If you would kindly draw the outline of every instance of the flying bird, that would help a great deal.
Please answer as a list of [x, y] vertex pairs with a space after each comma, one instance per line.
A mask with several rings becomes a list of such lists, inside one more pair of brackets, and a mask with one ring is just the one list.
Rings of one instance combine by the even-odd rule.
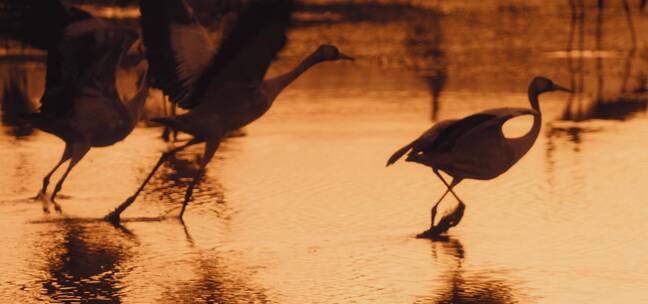
[[[545, 77], [535, 77], [531, 82], [528, 89], [528, 96], [532, 108], [498, 108], [486, 110], [460, 119], [443, 120], [437, 123], [416, 139], [394, 153], [387, 162], [388, 167], [407, 154], [406, 161], [419, 163], [431, 167], [433, 171], [448, 188], [431, 209], [431, 229], [435, 234], [442, 233], [459, 223], [465, 209], [465, 205], [452, 189], [464, 179], [490, 180], [504, 173], [525, 155], [533, 145], [539, 135], [542, 119], [538, 98], [541, 93], [556, 91], [572, 91], [554, 83]], [[519, 138], [505, 138], [501, 127], [509, 120], [522, 115], [533, 115], [533, 124], [529, 132]], [[438, 205], [449, 192], [460, 202], [457, 208], [450, 214], [442, 219], [438, 226], [433, 225]], [[438, 171], [443, 171], [453, 178], [449, 184]]]
[[143, 39], [146, 47], [152, 78], [152, 85], [161, 89], [173, 101], [189, 112], [173, 117], [165, 117], [152, 120], [193, 136], [186, 144], [163, 153], [151, 172], [134, 194], [107, 216], [110, 221], [117, 222], [121, 213], [134, 202], [137, 196], [162, 163], [171, 155], [191, 145], [205, 143], [205, 149], [200, 164], [200, 168], [187, 189], [179, 216], [182, 217], [196, 184], [204, 173], [205, 167], [212, 158], [225, 134], [249, 124], [263, 115], [270, 107], [280, 92], [304, 72], [317, 63], [343, 59], [354, 60], [331, 45], [322, 45], [290, 72], [274, 78], [263, 79], [272, 60], [286, 43], [285, 33], [288, 26], [294, 1], [284, 0], [250, 1], [246, 9], [242, 11], [217, 48], [212, 46], [204, 29], [197, 21], [191, 9], [184, 0], [142, 0], [140, 6], [142, 17]]
[[[69, 166], [56, 185], [50, 199], [56, 209], [61, 210], [55, 199], [72, 168], [84, 157], [91, 147], [100, 147], [109, 146], [123, 139], [131, 133], [140, 117], [148, 91], [146, 77], [142, 77], [138, 91], [132, 99], [124, 104], [116, 89], [116, 71], [119, 60], [139, 35], [136, 31], [118, 27], [95, 18], [87, 12], [72, 6], [66, 6], [56, 0], [9, 0], [2, 5], [0, 17], [3, 21], [0, 32], [29, 45], [47, 51], [47, 63], [45, 92], [40, 100], [41, 106], [38, 112], [25, 114], [24, 118], [37, 128], [60, 138], [65, 142], [64, 152], [60, 160], [50, 172], [44, 177], [39, 196], [45, 196], [51, 175], [65, 162], [69, 160]], [[48, 211], [47, 205], [43, 208]]]

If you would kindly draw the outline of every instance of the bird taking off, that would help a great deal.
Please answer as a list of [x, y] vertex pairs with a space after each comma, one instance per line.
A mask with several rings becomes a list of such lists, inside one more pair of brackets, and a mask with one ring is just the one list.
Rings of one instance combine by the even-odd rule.
[[[50, 177], [65, 161], [70, 160], [69, 166], [57, 184], [50, 198], [57, 210], [61, 210], [55, 199], [71, 169], [79, 162], [92, 147], [109, 146], [123, 139], [130, 134], [139, 118], [148, 90], [146, 80], [142, 81], [138, 92], [133, 99], [125, 104], [120, 99], [115, 83], [117, 66], [121, 57], [138, 36], [136, 31], [117, 27], [93, 17], [87, 12], [77, 8], [64, 5], [57, 0], [7, 0], [2, 4], [0, 15], [1, 21], [0, 32], [29, 45], [47, 51], [47, 63], [45, 91], [41, 99], [40, 111], [36, 113], [28, 113], [23, 115], [33, 126], [62, 139], [65, 143], [65, 149], [60, 160], [52, 170], [44, 177], [39, 196], [45, 196]], [[48, 211], [47, 202], [44, 209]]]
[[[394, 153], [387, 162], [387, 166], [391, 165], [407, 153], [406, 161], [419, 163], [431, 167], [433, 171], [447, 187], [446, 191], [434, 205], [431, 211], [431, 228], [418, 237], [435, 237], [458, 224], [462, 217], [465, 209], [465, 205], [452, 189], [464, 179], [490, 180], [504, 173], [526, 154], [534, 144], [540, 132], [542, 118], [538, 100], [538, 96], [542, 93], [554, 91], [572, 92], [544, 77], [536, 77], [531, 82], [527, 93], [532, 108], [498, 108], [486, 110], [457, 120], [445, 120], [437, 123], [425, 132], [418, 138]], [[514, 138], [505, 138], [501, 127], [509, 120], [522, 115], [533, 115], [533, 124], [531, 130], [522, 137]], [[435, 227], [434, 221], [438, 205], [449, 192], [460, 202], [457, 208], [450, 214], [442, 218]], [[449, 184], [438, 171], [443, 171], [453, 178]]]
[[265, 113], [282, 90], [309, 68], [320, 62], [352, 58], [342, 53], [334, 46], [322, 45], [290, 72], [272, 79], [264, 79], [267, 69], [278, 52], [284, 47], [294, 0], [251, 0], [216, 48], [211, 45], [205, 30], [197, 21], [192, 10], [184, 0], [142, 0], [140, 4], [143, 38], [150, 67], [153, 86], [160, 88], [171, 100], [189, 111], [182, 115], [152, 119], [157, 122], [192, 136], [191, 140], [183, 145], [163, 153], [151, 172], [134, 194], [107, 216], [110, 221], [117, 222], [121, 213], [130, 206], [153, 175], [169, 156], [191, 145], [205, 143], [205, 150], [200, 163], [200, 168], [187, 189], [179, 216], [183, 216], [185, 209], [192, 196], [192, 191], [203, 174], [206, 166], [212, 158], [225, 134], [251, 123]]

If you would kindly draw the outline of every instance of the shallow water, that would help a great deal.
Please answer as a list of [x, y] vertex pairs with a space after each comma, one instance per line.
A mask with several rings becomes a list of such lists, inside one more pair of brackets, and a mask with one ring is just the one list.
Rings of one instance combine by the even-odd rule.
[[[159, 217], [176, 214], [203, 148], [194, 146], [166, 163], [134, 205], [124, 215], [123, 227], [115, 228], [101, 218], [133, 192], [168, 145], [159, 140], [161, 129], [142, 126], [116, 146], [92, 150], [69, 175], [59, 200], [64, 213], [43, 214], [40, 201], [30, 200], [64, 148], [60, 139], [38, 131], [16, 135], [16, 128], [5, 126], [0, 141], [4, 164], [0, 180], [0, 240], [6, 247], [0, 251], [0, 302], [72, 302], [81, 299], [111, 302], [326, 303], [633, 303], [648, 301], [648, 260], [646, 244], [648, 209], [644, 208], [648, 166], [643, 137], [648, 133], [645, 111], [646, 96], [641, 94], [644, 42], [640, 39], [633, 55], [619, 31], [625, 27], [623, 11], [614, 5], [606, 11], [602, 52], [594, 53], [596, 9], [588, 7], [583, 51], [566, 52], [571, 16], [564, 6], [515, 5], [494, 7], [463, 5], [408, 8], [409, 19], [387, 21], [364, 20], [306, 25], [291, 31], [290, 42], [270, 74], [284, 71], [323, 39], [360, 58], [356, 63], [326, 63], [312, 69], [283, 93], [267, 115], [243, 130], [246, 135], [225, 140], [196, 191], [183, 222]], [[541, 96], [544, 129], [531, 151], [507, 173], [492, 181], [464, 181], [456, 190], [468, 206], [463, 221], [442, 240], [432, 241], [413, 237], [429, 227], [429, 207], [445, 189], [428, 168], [404, 162], [385, 168], [387, 156], [429, 127], [433, 120], [459, 117], [490, 107], [527, 106], [526, 87], [532, 75], [543, 74], [564, 85], [582, 89], [582, 94], [549, 93]], [[0, 69], [7, 80], [10, 68], [26, 68], [29, 94], [35, 99], [42, 88], [42, 64], [3, 62]], [[525, 134], [531, 120], [519, 119], [506, 124], [507, 135]], [[162, 112], [159, 100], [151, 99], [148, 112], [153, 116]], [[547, 36], [547, 25], [563, 24], [557, 34]], [[634, 15], [638, 32], [645, 27], [645, 16]], [[136, 76], [129, 74], [121, 80], [126, 88]], [[631, 54], [632, 69], [626, 73], [626, 57]], [[448, 197], [442, 208], [449, 209], [456, 202]]]

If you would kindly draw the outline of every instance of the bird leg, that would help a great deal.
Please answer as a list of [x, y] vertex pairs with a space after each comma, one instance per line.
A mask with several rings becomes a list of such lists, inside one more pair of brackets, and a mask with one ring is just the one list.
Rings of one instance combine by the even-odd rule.
[[[64, 152], [60, 160], [55, 166], [44, 178], [42, 183], [42, 187], [34, 199], [45, 198], [45, 194], [50, 181], [51, 175], [66, 161], [71, 158], [71, 145], [66, 143], [65, 147]], [[43, 201], [43, 210], [45, 213], [49, 213], [49, 200], [45, 199]]]
[[41, 195], [46, 193], [46, 190], [49, 184], [50, 179], [54, 172], [66, 161], [71, 158], [72, 151], [71, 146], [66, 143], [65, 147], [64, 152], [60, 160], [50, 172], [45, 176], [43, 180], [42, 187], [37, 197]]
[[453, 178], [452, 182], [449, 185], [446, 181], [438, 171], [439, 170], [434, 169], [433, 171], [445, 185], [455, 198], [460, 202], [462, 202], [462, 201], [453, 190], [454, 187], [462, 181], [462, 179], [460, 178]]
[[[171, 117], [175, 119], [177, 115], [176, 116], [177, 110], [177, 103], [173, 102], [171, 106]], [[178, 130], [175, 128], [174, 127], [171, 131], [172, 137], [172, 141], [175, 142], [177, 141], [178, 134]]]
[[[465, 209], [465, 205], [454, 192], [453, 189], [456, 185], [460, 183], [462, 179], [453, 179], [452, 183], [448, 184], [438, 171], [434, 169], [434, 173], [440, 178], [447, 188], [445, 192], [437, 202], [432, 209], [432, 220], [430, 229], [418, 235], [419, 238], [430, 238], [434, 239], [439, 237], [442, 234], [446, 232], [451, 228], [459, 224]], [[449, 214], [442, 217], [437, 225], [434, 225], [434, 221], [437, 210], [436, 209], [438, 205], [447, 194], [448, 192], [452, 193], [455, 198], [459, 201], [459, 205]]]
[[91, 146], [88, 144], [72, 144], [71, 151], [71, 159], [69, 165], [67, 169], [61, 178], [57, 183], [53, 192], [50, 198], [51, 201], [54, 205], [56, 211], [60, 212], [61, 208], [59, 204], [55, 201], [56, 196], [60, 191], [62, 189], [62, 185], [71, 170], [85, 155], [89, 151]]
[[443, 195], [439, 198], [437, 202], [436, 202], [431, 210], [431, 228], [435, 227], [434, 226], [434, 222], [437, 211], [437, 207], [449, 192], [449, 190], [446, 190]]
[[139, 194], [155, 173], [159, 168], [169, 157], [182, 150], [192, 145], [199, 144], [201, 140], [194, 138], [185, 144], [179, 147], [171, 149], [163, 153], [153, 169], [133, 195], [106, 216], [106, 219], [114, 223], [118, 223], [121, 213], [129, 207], [135, 200]]
[[187, 205], [192, 196], [193, 189], [204, 173], [206, 166], [212, 158], [214, 154], [218, 148], [220, 143], [220, 138], [212, 139], [207, 141], [203, 157], [200, 162], [200, 166], [198, 172], [196, 173], [185, 194], [185, 198], [178, 218], [182, 219], [184, 213]]

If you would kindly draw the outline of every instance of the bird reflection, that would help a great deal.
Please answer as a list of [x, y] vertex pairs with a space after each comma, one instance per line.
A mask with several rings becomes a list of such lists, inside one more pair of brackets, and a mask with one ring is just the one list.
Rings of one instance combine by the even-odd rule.
[[448, 237], [442, 237], [433, 242], [431, 247], [433, 256], [437, 258], [440, 254], [453, 258], [455, 266], [443, 276], [443, 288], [435, 291], [433, 295], [417, 299], [414, 303], [462, 304], [474, 303], [495, 304], [518, 303], [519, 300], [515, 290], [503, 279], [493, 278], [490, 272], [483, 271], [474, 275], [467, 271], [464, 266], [465, 254], [464, 248], [459, 240]]
[[[597, 53], [595, 60], [596, 82], [596, 93], [593, 101], [585, 103], [585, 76], [587, 72], [584, 60], [585, 36], [585, 22], [584, 13], [585, 7], [583, 1], [569, 0], [572, 13], [572, 20], [569, 33], [567, 51], [568, 51], [567, 62], [575, 94], [571, 95], [562, 116], [563, 120], [582, 121], [591, 119], [624, 120], [632, 117], [635, 113], [645, 111], [648, 105], [648, 99], [644, 91], [643, 73], [637, 73], [637, 88], [631, 89], [630, 85], [637, 56], [636, 47], [636, 35], [630, 7], [626, 0], [621, 3], [625, 13], [630, 40], [629, 48], [625, 56], [623, 65], [613, 65], [622, 67], [619, 91], [611, 94], [605, 87], [606, 77], [602, 53], [604, 48], [603, 43], [605, 36], [604, 30], [606, 1], [602, 0], [597, 0], [597, 15], [595, 27], [595, 44]], [[573, 44], [577, 38], [578, 55], [576, 63], [572, 55]]]
[[188, 281], [178, 282], [171, 288], [165, 291], [162, 296], [165, 303], [263, 303], [269, 302], [264, 288], [255, 285], [248, 275], [252, 273], [236, 269], [238, 265], [227, 260], [227, 256], [231, 255], [231, 251], [223, 254], [215, 250], [205, 250], [197, 246], [187, 226], [183, 224], [186, 239], [192, 251], [194, 270], [197, 278]]
[[33, 128], [25, 120], [20, 117], [21, 114], [33, 112], [34, 108], [32, 101], [28, 94], [28, 85], [26, 72], [23, 68], [13, 67], [9, 69], [8, 78], [5, 82], [2, 97], [2, 124], [11, 128], [4, 129], [11, 135], [19, 139], [33, 134]]
[[[583, 56], [585, 39], [584, 24], [585, 9], [583, 0], [568, 0], [571, 12], [571, 17], [570, 28], [568, 36], [568, 43], [566, 48], [567, 52], [567, 65], [570, 77], [571, 87], [574, 93], [569, 96], [563, 115], [563, 119], [567, 120], [571, 120], [575, 117], [580, 117], [582, 111], [581, 107], [584, 78], [583, 66], [584, 62]], [[578, 40], [578, 61], [574, 63], [573, 52], [574, 48], [573, 46], [576, 39]], [[600, 34], [599, 30], [596, 34]]]
[[420, 74], [422, 79], [426, 84], [431, 93], [431, 118], [433, 122], [437, 120], [440, 107], [440, 95], [445, 86], [447, 77], [447, 68], [446, 55], [443, 49], [443, 31], [442, 20], [443, 14], [437, 10], [429, 9], [421, 9], [419, 14], [409, 20], [408, 24], [407, 37], [405, 40], [406, 49], [410, 54], [411, 58], [415, 61], [412, 68]]
[[91, 223], [68, 220], [64, 221], [54, 222], [55, 228], [53, 232], [57, 237], [48, 236], [49, 243], [43, 251], [46, 256], [48, 278], [42, 282], [43, 293], [49, 297], [51, 302], [120, 302], [121, 289], [125, 287], [120, 281], [125, 262], [129, 259], [134, 241], [131, 236], [115, 229], [105, 222], [97, 221]]
[[[174, 202], [181, 198], [182, 192], [191, 182], [196, 173], [200, 170], [199, 161], [202, 154], [200, 151], [193, 149], [188, 149], [179, 154], [170, 156], [161, 169], [161, 173], [158, 177], [151, 180], [152, 187], [144, 192], [144, 196], [152, 201], [163, 202]], [[209, 205], [211, 210], [215, 212], [220, 218], [228, 218], [232, 211], [227, 207], [222, 184], [211, 176], [206, 174], [202, 180], [200, 190], [196, 193], [194, 204], [199, 205]], [[177, 206], [173, 205], [171, 210], [177, 210]], [[225, 152], [227, 147], [222, 147]]]

